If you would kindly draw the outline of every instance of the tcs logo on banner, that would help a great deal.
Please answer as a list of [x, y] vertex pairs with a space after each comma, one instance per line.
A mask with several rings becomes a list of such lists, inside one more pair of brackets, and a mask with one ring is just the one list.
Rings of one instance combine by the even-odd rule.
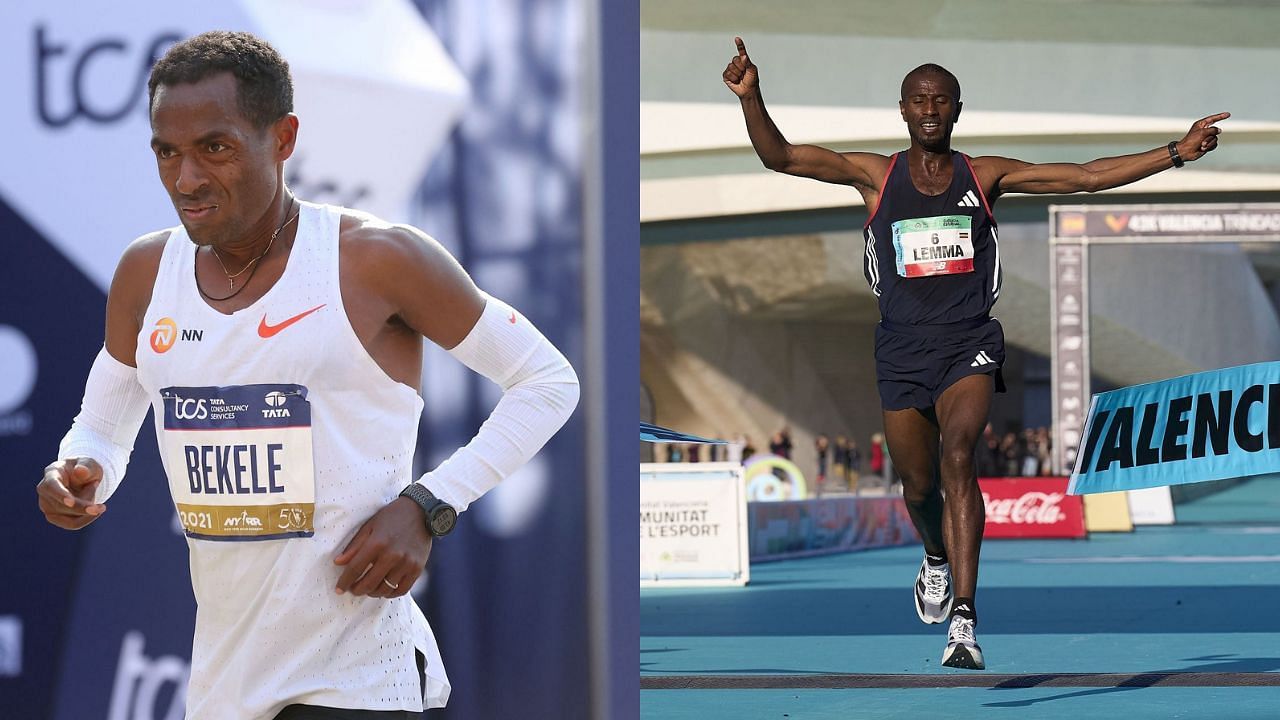
[[[186, 692], [190, 670], [188, 662], [179, 656], [162, 656], [152, 659], [144, 653], [145, 635], [133, 629], [124, 635], [106, 720], [181, 720], [185, 715]], [[160, 702], [164, 696], [168, 697], [167, 703]]]
[[150, 336], [150, 345], [153, 351], [159, 354], [165, 353], [171, 349], [178, 340], [200, 342], [203, 338], [203, 330], [193, 329], [184, 329], [180, 330], [176, 322], [172, 318], [164, 317], [157, 322]]
[[[123, 37], [103, 37], [78, 48], [55, 41], [43, 25], [37, 25], [34, 32], [36, 110], [42, 123], [53, 128], [65, 127], [80, 117], [92, 122], [103, 124], [117, 122], [137, 107], [144, 96], [150, 68], [170, 45], [182, 39], [184, 35], [174, 32], [165, 32], [132, 48]], [[106, 102], [102, 96], [103, 86], [114, 85], [117, 95], [113, 102]], [[55, 93], [66, 97], [57, 104], [62, 108], [55, 110], [49, 97]], [[116, 78], [115, 82], [103, 83], [109, 78]]]
[[193, 399], [174, 396], [175, 408], [175, 417], [181, 420], [186, 419], [203, 420], [209, 418], [209, 412], [205, 399]]

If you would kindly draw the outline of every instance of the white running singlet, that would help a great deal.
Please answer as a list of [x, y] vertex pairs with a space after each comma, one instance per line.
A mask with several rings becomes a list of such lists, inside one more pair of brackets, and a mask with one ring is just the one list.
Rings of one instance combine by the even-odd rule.
[[201, 296], [194, 282], [195, 247], [182, 227], [175, 228], [167, 241], [137, 347], [138, 379], [152, 399], [161, 454], [178, 515], [188, 539], [192, 587], [198, 604], [187, 703], [187, 720], [267, 720], [292, 703], [375, 710], [423, 710], [415, 648], [426, 656], [426, 707], [443, 706], [450, 688], [429, 623], [410, 595], [385, 600], [334, 593], [342, 568], [332, 562], [363, 523], [413, 481], [412, 464], [422, 400], [412, 388], [390, 379], [365, 350], [349, 323], [339, 288], [339, 209], [301, 202], [297, 234], [283, 275], [259, 301], [229, 316], [215, 311]]

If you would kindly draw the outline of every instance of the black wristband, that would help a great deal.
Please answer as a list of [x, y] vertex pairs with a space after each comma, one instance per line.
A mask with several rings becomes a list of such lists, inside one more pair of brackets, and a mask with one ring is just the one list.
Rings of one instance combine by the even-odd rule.
[[1180, 156], [1177, 150], [1176, 141], [1172, 141], [1168, 144], [1167, 148], [1175, 168], [1180, 168], [1184, 166], [1185, 162]]

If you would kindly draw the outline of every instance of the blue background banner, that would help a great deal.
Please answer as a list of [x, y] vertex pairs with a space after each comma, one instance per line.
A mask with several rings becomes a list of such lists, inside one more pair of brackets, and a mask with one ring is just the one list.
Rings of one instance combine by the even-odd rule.
[[1078, 494], [1145, 488], [1275, 473], [1280, 470], [1280, 361], [1215, 370], [1094, 395], [1084, 433], [1085, 442], [1073, 470], [1068, 492]]
[[[604, 376], [601, 385], [584, 384], [581, 408], [594, 401], [607, 409], [608, 472], [587, 473], [584, 412], [578, 412], [532, 463], [464, 512], [457, 532], [435, 544], [426, 578], [413, 591], [436, 631], [454, 689], [448, 708], [428, 715], [437, 718], [624, 718], [637, 713], [638, 601], [631, 564], [638, 553], [634, 486], [608, 481], [636, 467], [634, 436], [627, 435], [636, 401], [637, 126], [635, 72], [607, 82], [585, 72], [583, 65], [617, 67], [621, 39], [589, 56], [588, 40], [603, 33], [625, 40], [627, 63], [638, 57], [636, 7], [617, 10], [560, 0], [401, 0], [398, 4], [428, 25], [468, 83], [467, 101], [452, 129], [407, 186], [407, 218], [450, 249], [484, 289], [516, 306], [564, 351], [583, 379]], [[246, 0], [193, 9], [131, 0], [101, 18], [62, 0], [10, 19], [4, 35], [14, 101], [14, 112], [0, 119], [17, 149], [38, 149], [0, 166], [0, 230], [11, 260], [0, 265], [0, 445], [9, 471], [0, 536], [13, 549], [0, 564], [9, 581], [0, 592], [0, 717], [162, 720], [182, 718], [195, 612], [185, 543], [162, 470], [150, 416], [143, 425], [125, 479], [102, 520], [75, 534], [48, 525], [37, 509], [34, 487], [75, 415], [89, 368], [102, 343], [105, 291], [117, 258], [131, 237], [176, 222], [149, 153], [144, 79], [153, 54], [172, 40], [216, 27], [256, 29], [244, 8], [267, 12], [275, 3]], [[469, 440], [496, 402], [500, 390], [433, 347], [424, 361], [424, 410], [414, 471], [424, 472]], [[349, 174], [319, 175], [319, 158], [310, 154], [286, 165], [286, 176], [303, 199], [362, 207], [368, 200], [344, 184]], [[585, 275], [607, 276], [606, 355], [593, 363], [587, 354]], [[604, 176], [612, 188], [590, 208], [585, 190], [589, 133], [604, 133]], [[298, 35], [291, 20], [267, 35], [292, 63], [298, 84], [310, 36]], [[609, 243], [598, 265], [584, 257], [586, 215], [602, 216]], [[352, 143], [373, 136], [380, 150], [359, 158], [374, 166], [404, 154], [384, 151], [386, 138], [360, 124], [345, 131]], [[301, 118], [304, 137], [316, 138], [324, 128], [316, 112]], [[56, 128], [44, 121], [41, 103], [70, 119]], [[387, 89], [392, 100], [419, 91], [414, 84]], [[83, 179], [94, 168], [111, 173], [110, 183]], [[68, 201], [99, 198], [103, 212]], [[599, 567], [588, 563], [589, 552], [607, 552]], [[91, 216], [92, 230], [66, 221]], [[617, 388], [606, 404], [601, 387]], [[592, 486], [607, 494], [591, 503]], [[610, 531], [591, 535], [592, 521]], [[121, 112], [87, 112], [102, 105]]]

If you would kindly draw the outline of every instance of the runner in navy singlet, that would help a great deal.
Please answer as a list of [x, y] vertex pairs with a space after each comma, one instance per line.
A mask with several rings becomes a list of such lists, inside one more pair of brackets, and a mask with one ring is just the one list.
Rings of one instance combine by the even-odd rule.
[[984, 670], [985, 662], [974, 635], [978, 559], [985, 516], [973, 459], [976, 443], [986, 423], [994, 391], [1004, 391], [1000, 368], [1004, 359], [1004, 332], [989, 312], [1000, 294], [1001, 279], [998, 231], [991, 207], [1003, 193], [1061, 194], [1098, 191], [1118, 187], [1199, 158], [1216, 148], [1225, 111], [1197, 120], [1183, 138], [1151, 151], [1083, 163], [1034, 164], [997, 156], [971, 158], [950, 148], [952, 128], [961, 115], [960, 86], [954, 75], [938, 65], [924, 64], [909, 72], [902, 82], [899, 108], [911, 141], [909, 148], [890, 157], [867, 152], [838, 152], [812, 145], [790, 145], [769, 117], [760, 93], [758, 71], [738, 37], [737, 52], [723, 72], [724, 83], [739, 97], [753, 147], [769, 170], [857, 188], [871, 214], [865, 229], [864, 271], [879, 304], [882, 319], [876, 331], [875, 359], [886, 436], [891, 458], [902, 479], [904, 499], [927, 553], [916, 577], [914, 597], [918, 616], [926, 623], [950, 622], [943, 665]]

